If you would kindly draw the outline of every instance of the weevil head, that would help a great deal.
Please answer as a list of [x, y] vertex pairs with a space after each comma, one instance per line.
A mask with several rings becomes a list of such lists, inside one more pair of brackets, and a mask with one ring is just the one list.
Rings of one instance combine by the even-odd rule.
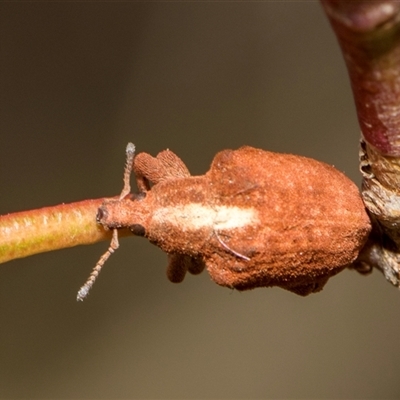
[[149, 212], [149, 203], [146, 199], [146, 195], [141, 193], [137, 195], [132, 194], [122, 199], [116, 198], [106, 199], [98, 209], [96, 218], [97, 222], [107, 229], [129, 228], [135, 235], [144, 236], [146, 229]]

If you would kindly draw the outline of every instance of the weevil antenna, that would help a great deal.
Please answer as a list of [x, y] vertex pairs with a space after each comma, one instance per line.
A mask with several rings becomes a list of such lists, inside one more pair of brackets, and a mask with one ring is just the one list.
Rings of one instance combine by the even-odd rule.
[[133, 166], [133, 163], [135, 155], [135, 145], [132, 143], [128, 143], [127, 147], [126, 148], [126, 161], [123, 179], [124, 183], [124, 186], [120, 196], [120, 200], [124, 199], [131, 191], [130, 181], [130, 177]]
[[229, 247], [228, 245], [224, 243], [216, 231], [214, 229], [214, 233], [217, 239], [222, 246], [227, 250], [236, 256], [243, 259], [247, 261], [250, 261], [250, 258], [237, 252]]
[[108, 249], [100, 258], [90, 275], [86, 282], [79, 290], [77, 296], [77, 301], [83, 301], [88, 294], [100, 272], [103, 266], [109, 257], [117, 250], [119, 246], [118, 235], [118, 230], [114, 228], [112, 239], [110, 245]]

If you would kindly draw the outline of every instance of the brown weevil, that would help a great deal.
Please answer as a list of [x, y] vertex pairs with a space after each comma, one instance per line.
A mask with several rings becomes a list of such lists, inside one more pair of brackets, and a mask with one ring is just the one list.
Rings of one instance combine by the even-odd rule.
[[[143, 236], [168, 254], [169, 262], [166, 275], [173, 282], [182, 282], [187, 271], [196, 275], [206, 268], [213, 280], [219, 285], [240, 290], [246, 290], [261, 287], [278, 286], [303, 296], [321, 290], [329, 278], [342, 270], [356, 259], [371, 230], [371, 224], [356, 186], [343, 174], [327, 164], [301, 156], [275, 153], [249, 147], [221, 151], [215, 157], [208, 172], [201, 176], [191, 176], [185, 165], [173, 152], [166, 150], [153, 157], [146, 153], [135, 154], [135, 146], [130, 143], [127, 147], [127, 161], [124, 176], [124, 188], [119, 198], [107, 199], [98, 210], [97, 222], [107, 229], [113, 230], [113, 238], [109, 249], [101, 258], [84, 286], [79, 290], [77, 299], [83, 301], [105, 261], [118, 247], [118, 228], [129, 228], [134, 235]], [[139, 193], [131, 194], [129, 179], [133, 169]]]

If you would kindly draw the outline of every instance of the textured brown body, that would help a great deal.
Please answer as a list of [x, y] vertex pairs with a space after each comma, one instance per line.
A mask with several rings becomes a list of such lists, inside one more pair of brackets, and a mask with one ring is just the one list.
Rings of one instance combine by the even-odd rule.
[[[328, 165], [305, 157], [269, 152], [249, 147], [243, 147], [237, 150], [225, 150], [216, 155], [208, 172], [202, 176], [191, 177], [183, 164], [172, 152], [166, 151], [154, 158], [144, 153], [139, 154], [135, 159], [134, 165], [139, 189], [147, 195], [133, 199], [129, 197], [121, 200], [109, 200], [101, 207], [99, 221], [107, 228], [129, 227], [135, 232], [139, 232], [170, 255], [169, 278], [173, 281], [181, 281], [187, 270], [192, 273], [199, 273], [205, 265], [213, 280], [220, 285], [243, 290], [264, 286], [278, 286], [302, 295], [320, 290], [329, 278], [354, 261], [372, 229], [357, 187], [340, 172]], [[174, 160], [180, 163], [175, 175], [170, 169], [165, 180], [160, 172], [171, 164], [173, 170]], [[147, 181], [154, 181], [151, 188]]]

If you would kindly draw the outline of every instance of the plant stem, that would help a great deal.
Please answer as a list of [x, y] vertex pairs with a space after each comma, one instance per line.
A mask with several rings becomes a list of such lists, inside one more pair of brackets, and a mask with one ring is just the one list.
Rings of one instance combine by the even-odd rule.
[[376, 1], [321, 0], [323, 6], [341, 47], [349, 74], [361, 130], [367, 143], [373, 146], [386, 156], [400, 156], [400, 143], [399, 139], [400, 119], [400, 3], [394, 0]]
[[[106, 198], [92, 200], [88, 200], [27, 211], [8, 214], [0, 217], [0, 263], [6, 262], [13, 259], [25, 257], [38, 253], [86, 244], [90, 244], [111, 239], [112, 232], [106, 230], [96, 222], [97, 210]], [[125, 236], [130, 233], [126, 230], [121, 230], [120, 235]]]
[[359, 256], [359, 265], [369, 264], [380, 269], [391, 283], [400, 288], [400, 127], [400, 2], [393, 0], [376, 1], [366, 0], [355, 1], [341, 0], [320, 0], [323, 6], [341, 47], [350, 78], [360, 126], [364, 140], [360, 152], [360, 168], [363, 176], [362, 197], [373, 222], [373, 229], [370, 239]]

